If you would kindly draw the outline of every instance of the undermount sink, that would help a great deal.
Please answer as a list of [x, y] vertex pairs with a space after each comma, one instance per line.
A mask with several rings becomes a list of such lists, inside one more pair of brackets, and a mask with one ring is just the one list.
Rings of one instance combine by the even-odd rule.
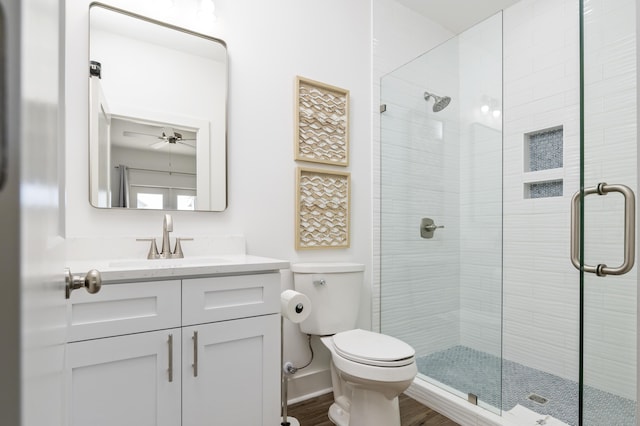
[[139, 269], [144, 268], [154, 269], [157, 268], [169, 268], [182, 267], [215, 265], [232, 263], [228, 259], [216, 257], [192, 257], [190, 258], [155, 259], [137, 259], [115, 260], [109, 262], [109, 267], [122, 267]]

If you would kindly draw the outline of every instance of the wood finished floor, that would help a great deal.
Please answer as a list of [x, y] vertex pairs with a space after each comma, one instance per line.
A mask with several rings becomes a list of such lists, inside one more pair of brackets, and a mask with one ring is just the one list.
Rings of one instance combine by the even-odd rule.
[[[288, 415], [294, 417], [299, 421], [301, 426], [333, 426], [327, 415], [329, 407], [333, 401], [333, 394], [329, 393], [315, 398], [288, 406]], [[403, 394], [399, 398], [400, 403], [401, 421], [402, 426], [459, 426], [458, 424]]]

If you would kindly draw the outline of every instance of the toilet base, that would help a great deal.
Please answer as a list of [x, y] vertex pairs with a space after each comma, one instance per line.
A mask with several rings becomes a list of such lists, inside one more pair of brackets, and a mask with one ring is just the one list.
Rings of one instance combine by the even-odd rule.
[[329, 419], [338, 426], [401, 426], [399, 410], [399, 401], [397, 397], [389, 400], [382, 394], [378, 392], [373, 392], [362, 389], [354, 389], [352, 396], [350, 408], [351, 412], [345, 410], [336, 403], [331, 404], [328, 414]]
[[335, 403], [333, 403], [329, 409], [328, 416], [331, 422], [338, 426], [349, 426], [349, 417], [350, 419], [349, 413], [344, 410]]

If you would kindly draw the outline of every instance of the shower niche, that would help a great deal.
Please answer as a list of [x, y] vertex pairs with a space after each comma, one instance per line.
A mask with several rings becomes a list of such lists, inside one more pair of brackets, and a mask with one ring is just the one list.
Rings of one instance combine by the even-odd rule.
[[523, 181], [524, 187], [524, 199], [559, 197], [563, 196], [564, 156], [564, 138], [563, 125], [527, 133], [524, 136], [523, 156], [524, 160]]

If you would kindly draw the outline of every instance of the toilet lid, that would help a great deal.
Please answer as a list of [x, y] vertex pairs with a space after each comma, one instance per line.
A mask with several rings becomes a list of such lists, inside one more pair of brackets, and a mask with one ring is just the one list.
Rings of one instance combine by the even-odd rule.
[[333, 336], [333, 344], [336, 351], [339, 355], [352, 361], [375, 366], [394, 367], [408, 365], [414, 362], [415, 350], [408, 344], [400, 340], [390, 336], [359, 329], [355, 329], [338, 333]]

